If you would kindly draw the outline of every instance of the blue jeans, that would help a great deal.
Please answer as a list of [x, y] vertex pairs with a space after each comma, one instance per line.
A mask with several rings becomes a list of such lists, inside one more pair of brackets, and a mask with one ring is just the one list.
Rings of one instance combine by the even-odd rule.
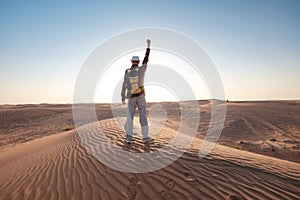
[[141, 95], [137, 97], [134, 97], [130, 98], [128, 102], [127, 113], [127, 119], [125, 125], [126, 139], [127, 141], [131, 141], [132, 140], [133, 124], [133, 119], [136, 108], [137, 107], [138, 107], [140, 123], [141, 125], [143, 138], [146, 140], [148, 140], [149, 139], [148, 134], [148, 123], [146, 115], [146, 102], [144, 94]]

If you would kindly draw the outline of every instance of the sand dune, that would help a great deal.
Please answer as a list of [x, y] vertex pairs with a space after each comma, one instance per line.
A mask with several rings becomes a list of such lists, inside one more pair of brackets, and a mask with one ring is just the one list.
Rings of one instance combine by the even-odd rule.
[[[73, 126], [71, 105], [53, 105], [49, 104], [31, 105], [2, 105], [0, 111], [0, 199], [300, 199], [299, 189], [300, 185], [300, 101], [264, 102], [227, 102], [227, 116], [221, 138], [210, 154], [200, 160], [198, 156], [199, 150], [209, 125], [210, 115], [210, 103], [206, 101], [200, 101], [200, 122], [197, 135], [192, 144], [179, 159], [164, 168], [148, 173], [127, 173], [116, 170], [102, 163], [96, 155], [92, 154], [92, 149], [100, 152], [103, 159], [109, 162], [113, 162], [117, 153], [105, 147], [105, 140], [109, 139], [112, 145], [127, 152], [132, 152], [135, 156], [142, 153], [153, 153], [159, 151], [163, 152], [166, 159], [171, 159], [177, 149], [173, 148], [163, 149], [175, 135], [179, 125], [180, 113], [179, 105], [175, 103], [160, 103], [167, 111], [166, 123], [160, 124], [161, 119], [150, 119], [150, 132], [163, 127], [157, 134], [153, 135], [150, 145], [144, 145], [140, 134], [135, 135], [132, 146], [123, 144], [124, 134], [123, 128], [124, 118], [113, 118], [110, 104], [102, 104], [96, 105], [96, 110], [99, 121], [85, 125], [76, 130], [65, 131], [65, 126]], [[124, 113], [126, 107], [118, 106], [116, 112]], [[105, 136], [99, 132], [99, 125], [103, 129]], [[141, 132], [137, 126], [134, 133]], [[126, 166], [126, 161], [117, 164]], [[150, 108], [153, 104], [148, 104], [148, 113]], [[196, 116], [190, 115], [191, 120]], [[138, 118], [134, 123], [138, 124]]]
[[[68, 127], [73, 127], [74, 125], [72, 111], [72, 105], [68, 104], [43, 104], [29, 105], [0, 105], [0, 150], [12, 145], [18, 144], [38, 138], [62, 132]], [[96, 107], [99, 119], [104, 119], [112, 117], [110, 105], [106, 104], [102, 104]]]
[[[202, 160], [197, 157], [198, 148], [201, 143], [201, 139], [196, 139], [190, 149], [180, 158], [169, 166], [154, 172], [139, 174], [119, 172], [108, 167], [97, 160], [88, 152], [76, 131], [71, 131], [49, 136], [9, 148], [0, 153], [0, 199], [7, 199], [299, 199], [300, 175], [300, 164], [238, 150], [220, 145], [216, 146], [211, 154]], [[112, 119], [100, 120], [101, 126], [109, 138], [119, 147], [123, 147], [123, 132], [116, 126], [116, 122]], [[135, 137], [134, 145], [127, 147], [127, 151], [144, 152], [144, 147], [140, 137]], [[102, 135], [96, 133], [96, 123], [82, 127], [87, 135]], [[158, 145], [165, 141], [156, 139], [150, 145], [150, 150], [154, 151], [162, 147]], [[101, 138], [91, 141], [92, 145], [101, 147]], [[102, 155], [110, 160], [110, 153], [103, 149]]]
[[[230, 147], [278, 158], [300, 163], [300, 101], [282, 101], [262, 102], [231, 102], [227, 103], [227, 111], [225, 125], [221, 136], [219, 139], [219, 143]], [[18, 144], [38, 138], [62, 132], [67, 128], [74, 126], [71, 104], [40, 104], [36, 105], [32, 105], [0, 105], [0, 151], [9, 146]], [[209, 101], [199, 101], [200, 107], [200, 121], [197, 138], [203, 139], [208, 128], [211, 114]], [[180, 114], [179, 103], [160, 103], [167, 111], [169, 120], [178, 121]], [[99, 120], [106, 119], [113, 117], [110, 104], [95, 104], [96, 112]], [[125, 106], [121, 106], [115, 109], [124, 112]], [[156, 104], [148, 103], [148, 111], [151, 106]]]
[[300, 101], [278, 101], [270, 102], [235, 102], [227, 104], [227, 112], [225, 125], [220, 140], [219, 138], [219, 143], [228, 146], [265, 155], [287, 160], [300, 163]]

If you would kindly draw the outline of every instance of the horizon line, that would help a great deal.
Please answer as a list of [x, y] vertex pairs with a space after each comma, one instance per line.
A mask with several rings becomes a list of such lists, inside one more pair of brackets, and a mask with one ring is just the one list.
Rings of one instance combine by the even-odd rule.
[[[230, 99], [223, 100], [219, 99], [206, 99], [192, 100], [174, 101], [156, 101], [154, 102], [150, 101], [148, 102], [147, 100], [147, 103], [171, 103], [178, 102], [197, 101], [208, 101], [215, 100], [227, 102], [262, 102], [267, 101], [271, 102], [278, 101], [300, 101], [300, 98], [285, 98], [287, 99], [281, 98], [277, 98], [279, 99]], [[82, 102], [78, 103], [66, 102], [33, 102], [29, 103], [1, 103], [0, 106], [7, 105], [40, 105], [44, 104], [53, 105], [64, 105], [83, 104], [123, 104], [120, 102], [121, 103], [103, 102]]]

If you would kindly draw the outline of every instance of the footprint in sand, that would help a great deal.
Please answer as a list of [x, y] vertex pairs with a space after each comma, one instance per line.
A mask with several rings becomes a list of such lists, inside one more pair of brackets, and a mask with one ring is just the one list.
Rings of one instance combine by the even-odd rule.
[[241, 197], [242, 196], [231, 194], [233, 195], [228, 195], [227, 198], [229, 200], [245, 200], [245, 198]]
[[191, 174], [187, 172], [185, 172], [184, 175], [186, 180], [192, 184], [195, 188], [199, 189], [201, 188], [201, 184], [199, 180], [194, 176]]
[[138, 178], [136, 177], [131, 177], [130, 179], [130, 183], [133, 184], [135, 184], [135, 186], [138, 182]]
[[130, 183], [127, 193], [128, 199], [131, 200], [135, 199], [135, 198], [137, 194], [137, 190], [138, 178], [136, 177], [131, 177], [130, 179]]
[[161, 198], [162, 199], [166, 200], [171, 199], [172, 196], [170, 192], [165, 190], [161, 190], [161, 196], [160, 194]]
[[169, 180], [165, 183], [166, 187], [170, 190], [173, 190], [176, 184], [173, 180], [169, 179], [171, 180]]
[[195, 181], [196, 179], [194, 176], [186, 172], [185, 171], [184, 175], [187, 181]]
[[169, 179], [169, 180], [165, 182], [165, 186], [167, 187], [167, 190], [161, 190], [161, 199], [174, 199], [171, 193], [171, 189], [172, 190], [174, 189], [176, 184], [173, 180]]

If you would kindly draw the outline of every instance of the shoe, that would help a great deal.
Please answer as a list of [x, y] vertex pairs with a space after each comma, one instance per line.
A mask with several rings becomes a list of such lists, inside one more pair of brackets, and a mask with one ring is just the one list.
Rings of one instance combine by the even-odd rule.
[[144, 143], [149, 143], [150, 142], [150, 138], [148, 137], [149, 138], [144, 138]]
[[123, 141], [127, 144], [131, 144], [131, 141], [129, 141], [126, 139]]

